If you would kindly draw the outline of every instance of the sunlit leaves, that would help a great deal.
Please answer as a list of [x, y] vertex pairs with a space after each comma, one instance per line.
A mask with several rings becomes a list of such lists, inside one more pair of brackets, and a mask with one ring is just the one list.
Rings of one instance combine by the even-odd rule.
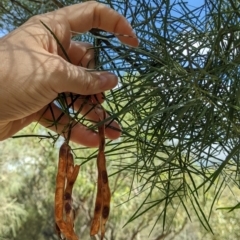
[[[169, 209], [174, 204], [183, 207], [189, 218], [188, 204], [192, 207], [204, 227], [210, 231], [209, 218], [214, 210], [214, 205], [229, 181], [239, 187], [239, 150], [240, 114], [239, 49], [240, 37], [238, 0], [206, 1], [198, 7], [191, 6], [185, 1], [154, 0], [148, 1], [144, 0], [136, 1], [103, 0], [103, 2], [125, 15], [135, 30], [140, 40], [140, 47], [135, 49], [121, 44], [116, 38], [99, 39], [96, 49], [99, 54], [99, 60], [98, 69], [114, 72], [119, 76], [119, 86], [106, 94], [105, 106], [113, 118], [118, 119], [122, 126], [122, 136], [120, 140], [108, 143], [106, 154], [107, 159], [111, 162], [113, 176], [120, 172], [127, 173], [130, 186], [132, 191], [137, 188], [144, 197], [137, 208], [129, 219], [131, 221], [146, 214], [147, 210], [156, 208], [157, 221], [166, 228]], [[35, 13], [39, 13], [38, 9], [44, 11], [74, 3], [75, 1], [43, 1], [34, 5], [29, 5], [30, 10]], [[8, 23], [18, 25], [30, 16], [27, 10], [21, 9], [21, 19], [14, 14], [13, 8], [8, 6], [7, 11], [3, 11]], [[200, 193], [206, 193], [212, 189], [216, 189], [215, 196], [211, 201], [210, 213], [205, 211], [203, 204], [199, 198]], [[91, 33], [77, 35], [76, 39], [94, 42], [95, 38]], [[96, 157], [96, 152], [82, 156], [76, 156], [86, 164]], [[161, 193], [158, 198], [153, 198], [157, 193]], [[76, 119], [82, 121], [81, 117], [75, 115]], [[21, 1], [26, 5], [27, 1]], [[20, 7], [16, 5], [14, 9]]]

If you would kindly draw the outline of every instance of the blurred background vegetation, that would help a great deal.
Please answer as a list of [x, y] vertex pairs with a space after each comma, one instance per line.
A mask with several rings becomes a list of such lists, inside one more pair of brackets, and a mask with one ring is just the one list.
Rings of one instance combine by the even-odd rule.
[[[97, 36], [90, 33], [75, 35], [74, 40], [84, 40], [94, 43], [99, 62], [95, 69], [115, 72], [119, 78], [119, 86], [106, 94], [105, 106], [113, 118], [117, 119], [123, 127], [123, 133], [119, 141], [108, 141], [106, 150], [112, 195], [112, 207], [106, 235], [106, 239], [134, 239], [138, 240], [149, 239], [239, 239], [239, 182], [240, 84], [239, 79], [240, 45], [240, 6], [238, 0], [207, 0], [200, 3], [194, 2], [167, 0], [142, 0], [136, 1], [104, 0], [99, 2], [107, 4], [125, 16], [133, 26], [140, 40], [140, 48], [134, 49], [122, 45], [110, 34], [100, 32]], [[0, 239], [58, 239], [54, 233], [53, 212], [54, 191], [58, 153], [62, 139], [37, 125], [32, 125], [20, 132], [21, 137], [0, 142], [0, 181], [1, 187], [0, 216]], [[89, 239], [89, 230], [93, 209], [96, 186], [96, 149], [87, 149], [72, 144], [76, 164], [81, 164], [81, 170], [74, 191], [74, 203], [78, 213], [76, 229], [81, 239]], [[56, 9], [82, 1], [64, 0], [3, 0], [0, 4], [0, 23], [3, 34], [16, 28], [33, 15]], [[77, 120], [90, 125], [83, 117], [72, 113]]]

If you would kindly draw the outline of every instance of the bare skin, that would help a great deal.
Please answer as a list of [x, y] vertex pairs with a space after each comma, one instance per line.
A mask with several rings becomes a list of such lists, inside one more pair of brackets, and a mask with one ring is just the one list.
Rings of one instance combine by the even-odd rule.
[[[93, 28], [98, 28], [110, 32], [133, 36], [129, 38], [118, 36], [119, 40], [126, 44], [135, 47], [138, 45], [138, 41], [131, 27], [125, 18], [113, 10], [102, 4], [92, 1], [87, 2], [66, 7], [56, 11], [41, 15], [34, 16], [20, 27], [4, 37], [0, 39], [0, 116], [0, 141], [10, 137], [21, 129], [33, 122], [37, 121], [45, 127], [49, 127], [49, 121], [53, 120], [52, 115], [50, 111], [45, 111], [47, 106], [57, 97], [59, 93], [66, 93], [70, 92], [83, 95], [91, 95], [96, 94], [100, 103], [103, 101], [101, 92], [114, 88], [117, 84], [117, 77], [111, 73], [105, 72], [92, 72], [86, 71], [86, 66], [94, 67], [94, 62], [90, 60], [94, 58], [94, 52], [88, 49], [92, 46], [87, 43], [79, 43], [71, 41], [72, 32], [86, 32]], [[79, 144], [91, 147], [96, 147], [99, 143], [99, 139], [98, 134], [88, 129], [79, 123], [72, 129], [71, 140]], [[51, 34], [43, 25], [41, 21], [45, 23], [55, 34], [63, 46], [72, 62], [67, 62], [60, 50], [56, 41]], [[61, 119], [57, 127], [52, 125], [51, 129], [61, 134], [64, 126], [69, 122], [69, 116], [65, 115]], [[110, 128], [106, 128], [106, 136], [111, 139], [117, 139], [120, 135], [120, 131], [116, 131]], [[54, 112], [55, 118], [61, 114], [61, 109], [52, 103], [51, 105]], [[99, 121], [96, 112], [92, 111], [86, 117], [94, 121]], [[90, 103], [83, 108], [82, 115], [89, 110]], [[82, 100], [78, 100], [74, 105], [76, 109], [82, 104]], [[121, 128], [115, 121], [110, 124], [117, 129]]]

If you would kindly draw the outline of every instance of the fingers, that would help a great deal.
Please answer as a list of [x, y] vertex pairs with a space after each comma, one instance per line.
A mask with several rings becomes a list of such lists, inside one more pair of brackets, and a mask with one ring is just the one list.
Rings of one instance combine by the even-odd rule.
[[[40, 112], [39, 112], [37, 121], [42, 125], [47, 128], [60, 134], [66, 138], [68, 138], [68, 133], [71, 126], [68, 124], [72, 121], [71, 120], [70, 116], [66, 115], [63, 115], [63, 113], [56, 105], [52, 104], [51, 105], [51, 110], [49, 107], [46, 111], [46, 109], [44, 109]], [[72, 122], [73, 127], [71, 131], [70, 140], [79, 144], [89, 147], [97, 147], [98, 145], [98, 134], [95, 132], [90, 130], [86, 127], [81, 124], [76, 124], [76, 122]]]
[[[53, 74], [50, 81], [45, 77], [46, 84], [50, 84], [52, 89], [54, 89], [57, 93], [66, 92], [70, 92], [79, 94], [83, 95], [87, 95], [96, 94], [112, 88], [116, 86], [117, 82], [117, 77], [111, 73], [103, 72], [88, 72], [87, 67], [92, 69], [95, 67], [94, 56], [94, 50], [91, 44], [87, 43], [80, 42], [76, 42], [72, 41], [69, 48], [67, 53], [72, 63], [66, 61], [62, 58], [52, 54], [45, 64], [53, 67], [47, 71], [53, 70]], [[101, 76], [106, 77], [105, 79], [101, 79]]]
[[[72, 120], [71, 117], [63, 113], [56, 105], [52, 104], [51, 105], [51, 110], [49, 107], [46, 111], [46, 108], [42, 110], [36, 115], [35, 120], [45, 127], [58, 133], [67, 138], [69, 129], [71, 126], [71, 131], [70, 140], [78, 144], [80, 144], [89, 147], [97, 147], [99, 144], [99, 138], [98, 133], [91, 130], [83, 125]], [[120, 135], [120, 131], [117, 131], [107, 127], [106, 132], [106, 136], [110, 139], [115, 139], [119, 137]], [[116, 126], [116, 129], [121, 127], [115, 125], [115, 122], [112, 127]]]
[[[41, 16], [41, 19], [49, 24], [60, 41], [61, 42], [66, 42], [66, 32], [69, 32], [69, 27], [72, 32], [86, 32], [93, 28], [98, 28], [109, 32], [116, 33], [123, 35], [128, 35], [132, 37], [117, 36], [121, 42], [135, 47], [138, 46], [138, 42], [137, 38], [130, 25], [124, 17], [112, 9], [102, 4], [98, 3], [94, 1], [89, 1], [87, 2], [73, 5], [60, 9], [56, 11], [45, 14]], [[56, 25], [60, 25], [62, 26], [60, 28], [56, 28]]]
[[48, 71], [43, 73], [47, 76], [41, 81], [43, 85], [48, 87], [56, 93], [69, 92], [75, 93], [83, 95], [90, 95], [102, 92], [109, 90], [113, 88], [117, 85], [118, 81], [117, 76], [111, 73], [105, 72], [90, 72], [87, 69], [77, 66], [65, 61], [64, 59], [59, 56], [51, 54], [45, 52], [45, 55], [49, 55], [44, 62], [44, 65], [47, 70]]
[[[56, 37], [63, 47], [72, 57], [74, 63], [78, 63], [79, 58], [74, 53], [74, 49], [80, 50], [75, 44], [70, 42], [71, 32], [86, 32], [93, 28], [97, 28], [124, 35], [129, 35], [133, 37], [117, 36], [121, 41], [127, 44], [134, 46], [138, 46], [138, 41], [131, 27], [125, 18], [112, 9], [102, 4], [92, 1], [83, 3], [74, 5], [60, 9], [56, 11], [38, 16], [32, 19], [29, 24], [32, 27], [33, 31], [39, 30], [40, 21], [44, 22], [54, 33]], [[70, 64], [60, 57], [56, 55], [56, 51], [62, 55], [61, 51], [59, 51], [59, 47], [51, 47], [55, 41], [49, 31], [45, 27], [41, 25], [42, 29], [40, 30], [46, 32], [41, 42], [45, 43], [45, 42], [50, 41], [49, 45], [43, 43], [43, 46], [46, 51], [43, 55], [51, 55], [44, 61], [44, 65], [49, 68], [50, 65], [51, 67], [48, 73], [49, 77], [45, 78], [46, 86], [49, 84], [51, 89], [57, 93], [66, 92], [71, 92], [86, 95], [96, 94], [114, 88], [117, 84], [117, 77], [113, 74], [102, 72], [90, 72], [83, 68], [74, 66], [78, 64]], [[85, 58], [84, 66], [88, 67], [88, 58]], [[90, 60], [89, 64], [95, 65]], [[92, 55], [89, 53], [89, 60]]]
[[77, 66], [81, 66], [81, 67], [93, 69], [95, 67], [94, 58], [94, 50], [92, 45], [88, 43], [83, 42], [79, 42], [71, 41], [70, 47], [69, 47], [68, 51], [68, 55], [71, 61], [71, 63]]
[[[94, 123], [98, 123], [100, 120], [101, 122], [100, 117], [102, 114], [103, 113], [98, 111], [100, 110], [97, 108], [96, 109], [96, 104], [101, 104], [103, 101], [102, 94], [101, 96], [100, 94], [95, 97], [96, 96], [89, 96], [91, 97], [88, 101], [84, 101], [81, 99], [78, 100], [74, 102], [73, 108], [77, 111], [79, 111], [79, 109], [81, 109], [81, 113], [84, 117], [84, 118], [93, 122]], [[106, 136], [110, 139], [117, 139], [121, 134], [121, 128], [119, 124], [115, 121], [112, 119], [105, 123], [106, 129]], [[107, 113], [106, 115], [106, 119], [108, 119], [110, 117]]]

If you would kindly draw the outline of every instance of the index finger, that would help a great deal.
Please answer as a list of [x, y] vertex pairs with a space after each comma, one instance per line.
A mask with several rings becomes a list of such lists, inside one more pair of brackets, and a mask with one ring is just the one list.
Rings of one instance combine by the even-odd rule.
[[[62, 23], [65, 23], [61, 26], [70, 26], [71, 31], [84, 33], [94, 28], [105, 30], [105, 31], [118, 34], [117, 36], [120, 41], [124, 43], [134, 47], [138, 46], [138, 40], [132, 28], [126, 19], [126, 18], [121, 15], [114, 10], [110, 8], [103, 4], [92, 1], [88, 1], [88, 2], [72, 5], [47, 14], [49, 17]], [[122, 35], [127, 35], [131, 37], [128, 37]]]

